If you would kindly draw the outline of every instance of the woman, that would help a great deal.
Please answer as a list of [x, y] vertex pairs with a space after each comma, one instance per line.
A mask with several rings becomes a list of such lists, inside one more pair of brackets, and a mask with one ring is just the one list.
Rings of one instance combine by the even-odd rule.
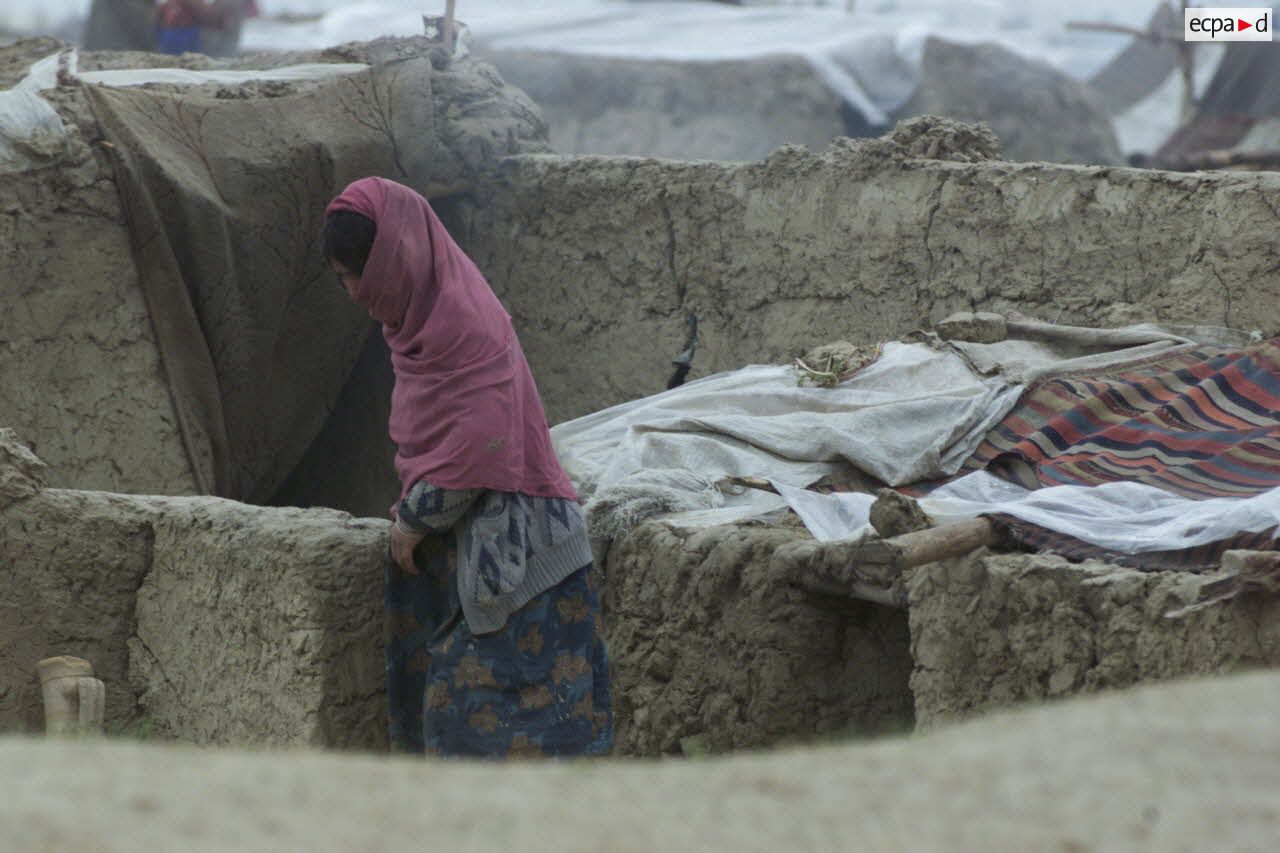
[[389, 423], [402, 489], [390, 534], [388, 575], [388, 683], [392, 737], [397, 746], [446, 756], [590, 755], [608, 752], [612, 738], [607, 661], [599, 625], [600, 603], [591, 578], [591, 554], [583, 516], [571, 484], [555, 456], [540, 400], [510, 319], [471, 260], [456, 245], [422, 195], [387, 179], [367, 178], [349, 185], [328, 207], [322, 240], [324, 256], [352, 299], [381, 323], [396, 375]]

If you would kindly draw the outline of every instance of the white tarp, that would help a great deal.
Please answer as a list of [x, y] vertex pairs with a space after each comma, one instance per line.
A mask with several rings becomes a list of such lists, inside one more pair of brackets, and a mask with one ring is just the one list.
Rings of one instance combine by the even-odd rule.
[[[943, 524], [993, 513], [1007, 514], [1103, 548], [1129, 554], [1190, 548], [1221, 540], [1242, 532], [1259, 532], [1280, 524], [1280, 488], [1247, 498], [1188, 499], [1141, 483], [1117, 482], [1092, 487], [1065, 485], [1029, 490], [980, 470], [941, 487], [919, 501], [921, 508], [936, 522]], [[802, 489], [780, 489], [789, 503], [820, 542], [864, 536], [869, 526], [870, 495], [846, 493], [825, 495]]]
[[[1028, 490], [983, 472], [976, 472], [934, 491], [918, 503], [936, 522], [945, 523], [992, 513], [1004, 513], [1098, 546], [1125, 553], [1182, 549], [1217, 541], [1241, 532], [1258, 532], [1280, 523], [1280, 490], [1246, 499], [1219, 498], [1196, 501], [1139, 483], [1113, 483], [1095, 487], [1065, 486]], [[1146, 324], [1107, 330], [1057, 326], [1021, 319], [1008, 324], [1027, 336], [988, 344], [950, 343], [979, 373], [997, 372], [1013, 380], [1031, 381], [1047, 374], [1100, 368], [1174, 350], [1190, 342], [1223, 346], [1243, 346], [1260, 339], [1260, 334], [1213, 326], [1175, 327]], [[873, 498], [861, 493], [823, 494], [783, 484], [776, 487], [818, 541], [861, 538], [870, 532], [869, 513]]]
[[[759, 476], [780, 484], [804, 486], [837, 469], [837, 463], [849, 463], [894, 486], [954, 473], [988, 431], [1016, 402], [1022, 389], [1001, 377], [978, 377], [957, 354], [918, 344], [888, 343], [880, 359], [835, 388], [799, 387], [794, 367], [756, 365], [704, 379], [559, 425], [551, 431], [561, 460], [584, 494], [597, 503], [624, 503], [641, 495], [668, 494], [671, 500], [655, 502], [652, 508], [669, 512], [704, 507], [742, 507], [744, 515], [762, 507], [756, 494], [725, 494], [715, 483], [729, 476]], [[715, 519], [724, 521], [733, 514], [718, 513]], [[637, 520], [633, 513], [619, 525]]]
[[77, 78], [87, 82], [119, 87], [158, 83], [176, 85], [199, 85], [211, 83], [238, 85], [258, 81], [277, 81], [294, 82], [326, 79], [331, 77], [358, 73], [367, 69], [368, 65], [361, 63], [308, 63], [269, 69], [239, 70], [214, 69], [198, 70], [174, 68], [119, 69], [77, 73]]
[[[825, 475], [838, 475], [848, 463], [892, 486], [953, 475], [997, 422], [1014, 407], [1027, 380], [1050, 373], [1117, 365], [1198, 343], [1242, 347], [1257, 335], [1218, 327], [1133, 326], [1106, 330], [1069, 327], [1010, 317], [1007, 326], [1023, 337], [992, 343], [886, 344], [881, 358], [835, 388], [800, 387], [793, 367], [759, 365], [712, 376], [553, 427], [556, 452], [586, 499], [595, 532], [607, 539], [656, 514], [694, 525], [719, 524], [791, 506], [818, 540], [849, 538], [864, 534], [872, 498], [866, 494], [823, 495], [804, 489]], [[986, 474], [960, 479], [921, 503], [939, 521], [1003, 511], [1117, 551], [1162, 550], [1215, 540], [1242, 530], [1259, 530], [1275, 523], [1269, 501], [1189, 501], [1141, 486], [1016, 494]], [[723, 481], [736, 475], [770, 480], [781, 496], [727, 487]]]
[[85, 82], [114, 86], [136, 86], [152, 83], [165, 83], [175, 85], [198, 85], [210, 83], [238, 85], [254, 81], [300, 81], [321, 79], [364, 71], [368, 66], [358, 63], [313, 63], [258, 70], [192, 70], [177, 68], [146, 68], [77, 72], [77, 51], [67, 50], [49, 56], [33, 64], [25, 78], [14, 88], [0, 92], [0, 172], [22, 171], [45, 165], [58, 154], [66, 131], [60, 116], [39, 93], [55, 87], [59, 70]]
[[58, 150], [65, 133], [65, 128], [57, 112], [37, 93], [55, 84], [59, 56], [53, 55], [33, 65], [26, 77], [13, 88], [0, 92], [0, 172], [19, 171], [36, 167], [44, 163]]
[[825, 494], [802, 488], [778, 485], [779, 492], [786, 503], [800, 518], [812, 535], [819, 541], [831, 541], [862, 538], [871, 533], [870, 510], [875, 498], [871, 494], [859, 492], [844, 492]]

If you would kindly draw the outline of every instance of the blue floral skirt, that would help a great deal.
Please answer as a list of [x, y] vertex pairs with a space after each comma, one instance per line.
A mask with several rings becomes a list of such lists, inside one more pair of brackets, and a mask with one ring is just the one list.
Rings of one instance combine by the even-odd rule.
[[604, 755], [610, 750], [613, 736], [607, 654], [601, 633], [600, 602], [591, 565], [579, 570], [554, 587], [535, 597], [509, 618], [502, 630], [478, 636], [471, 633], [461, 613], [455, 579], [456, 551], [453, 535], [427, 537], [414, 554], [421, 573], [410, 576], [389, 561], [386, 575], [387, 667], [390, 731], [393, 749], [446, 756], [505, 757]]

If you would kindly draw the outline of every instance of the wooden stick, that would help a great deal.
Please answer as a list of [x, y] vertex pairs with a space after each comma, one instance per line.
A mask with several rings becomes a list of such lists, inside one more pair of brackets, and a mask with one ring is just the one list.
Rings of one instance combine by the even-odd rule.
[[999, 541], [999, 535], [988, 518], [975, 518], [952, 524], [909, 533], [890, 539], [874, 540], [849, 548], [843, 552], [849, 562], [864, 566], [881, 566], [896, 573], [909, 568], [965, 554], [979, 547], [993, 545]]
[[906, 607], [906, 593], [903, 577], [906, 570], [920, 565], [966, 554], [979, 547], [998, 544], [1000, 536], [988, 518], [978, 518], [907, 534], [887, 540], [819, 542], [803, 540], [782, 546], [775, 551], [774, 558], [780, 570], [798, 587], [823, 595], [840, 595], [895, 607]]
[[1160, 43], [1183, 43], [1183, 35], [1182, 31], [1146, 29], [1101, 22], [1077, 21], [1070, 21], [1064, 26], [1068, 29], [1115, 33], [1153, 41]]
[[732, 476], [727, 478], [728, 482], [733, 485], [769, 492], [777, 494], [778, 492], [771, 482], [766, 479], [756, 477], [744, 476]]
[[1194, 54], [1193, 49], [1194, 43], [1183, 43], [1178, 46], [1180, 74], [1182, 82], [1182, 87], [1180, 111], [1180, 118], [1184, 123], [1191, 118], [1195, 112], [1198, 105], [1198, 100], [1195, 95], [1194, 74]]
[[1192, 171], [1206, 169], [1218, 169], [1241, 165], [1254, 166], [1269, 170], [1280, 168], [1280, 149], [1240, 149], [1236, 150], [1209, 150], [1173, 159], [1160, 164], [1163, 168], [1180, 171]]
[[[1194, 43], [1185, 42], [1181, 31], [1158, 29], [1154, 27], [1144, 29], [1102, 22], [1070, 21], [1066, 25], [1067, 29], [1107, 32], [1126, 35], [1160, 44], [1173, 44], [1177, 50], [1182, 84], [1180, 115], [1182, 121], [1189, 120], [1198, 105], [1195, 95], [1194, 76]], [[1185, 10], [1188, 4], [1184, 1], [1181, 6]]]
[[443, 43], [445, 48], [450, 55], [454, 54], [455, 46], [455, 30], [454, 25], [456, 6], [456, 0], [447, 0], [444, 24]]

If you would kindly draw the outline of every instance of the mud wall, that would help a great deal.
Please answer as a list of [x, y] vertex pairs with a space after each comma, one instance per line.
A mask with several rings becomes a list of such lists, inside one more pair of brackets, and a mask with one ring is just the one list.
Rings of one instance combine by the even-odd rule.
[[386, 522], [356, 519], [335, 511], [252, 507], [214, 498], [165, 498], [40, 488], [41, 473], [6, 430], [0, 446], [0, 731], [40, 731], [43, 717], [34, 663], [50, 655], [69, 654], [89, 659], [107, 686], [107, 730], [209, 743], [378, 747], [386, 744], [382, 659], [381, 579]]
[[1188, 675], [1229, 672], [1241, 668], [1280, 665], [1280, 598], [1248, 594], [1171, 619], [1165, 615], [1195, 602], [1203, 585], [1214, 577], [1187, 573], [1144, 573], [1094, 561], [1074, 564], [1054, 555], [976, 555], [919, 568], [909, 581], [911, 646], [915, 667], [910, 680], [921, 727], [1021, 702], [1048, 699]]
[[[250, 744], [377, 748], [386, 747], [381, 592], [386, 522], [331, 511], [257, 507], [204, 497], [145, 497], [42, 488], [40, 464], [6, 430], [0, 440], [0, 614], [0, 656], [0, 731], [39, 730], [42, 716], [34, 663], [53, 654], [72, 654], [90, 660], [107, 686], [108, 729], [203, 744]], [[721, 527], [698, 531], [649, 522], [613, 546], [607, 561], [605, 632], [613, 663], [619, 753], [636, 755], [698, 754], [817, 738], [908, 729], [913, 721], [906, 614], [861, 602], [816, 599], [789, 586], [771, 559], [776, 546], [807, 536], [801, 528]]]
[[913, 720], [906, 613], [864, 602], [813, 597], [789, 585], [772, 557], [778, 546], [809, 536], [801, 527], [724, 526], [700, 529], [659, 522], [643, 523], [611, 547], [606, 562], [606, 623], [614, 672], [613, 690], [618, 752], [629, 754], [696, 754], [822, 738], [910, 730]]
[[[614, 542], [605, 555], [606, 636], [612, 659], [618, 754], [698, 754], [910, 729], [1010, 705], [1176, 677], [1280, 664], [1280, 600], [1252, 592], [1172, 619], [1165, 615], [1198, 600], [1213, 575], [1138, 572], [1095, 562], [1073, 564], [1057, 556], [977, 554], [913, 571], [906, 610], [803, 591], [794, 585], [794, 567], [777, 556], [781, 547], [809, 537], [797, 524], [689, 527], [670, 521], [647, 521]], [[34, 662], [57, 653], [88, 658], [107, 685], [108, 728], [201, 743], [381, 748], [385, 746], [381, 589], [386, 522], [325, 510], [260, 508], [213, 498], [132, 496], [42, 488], [40, 464], [5, 431], [0, 435], [0, 731], [38, 730], [42, 716]]]
[[43, 658], [65, 653], [89, 659], [106, 686], [107, 729], [117, 730], [136, 717], [136, 694], [130, 685], [126, 640], [134, 628], [134, 596], [151, 565], [151, 529], [145, 517], [125, 498], [106, 494], [41, 491], [44, 467], [31, 457], [8, 430], [0, 430], [0, 731], [43, 731], [43, 715], [35, 664]]
[[798, 355], [808, 347], [841, 338], [863, 341], [892, 339], [959, 309], [1017, 310], [1057, 322], [1112, 325], [1139, 320], [1194, 321], [1274, 331], [1280, 327], [1280, 257], [1275, 248], [1280, 176], [1272, 173], [1181, 174], [1120, 168], [1061, 166], [988, 160], [980, 134], [964, 134], [951, 125], [929, 128], [928, 119], [901, 126], [893, 138], [836, 145], [821, 155], [787, 147], [756, 164], [691, 163], [630, 158], [519, 157], [506, 161], [502, 186], [446, 207], [449, 224], [491, 280], [515, 319], [554, 423], [661, 389], [683, 341], [687, 313], [700, 316], [703, 344], [694, 363], [694, 376]]
[[[1278, 262], [1270, 234], [1279, 210], [1270, 201], [1278, 179], [1272, 174], [1186, 174], [997, 161], [995, 141], [972, 127], [920, 118], [880, 140], [842, 141], [821, 155], [787, 147], [754, 164], [541, 156], [512, 157], [483, 189], [437, 202], [451, 229], [484, 269], [515, 319], [553, 423], [662, 389], [684, 340], [687, 314], [698, 314], [703, 338], [692, 375], [783, 359], [835, 338], [886, 340], [960, 309], [1020, 310], [1050, 320], [1108, 325], [1144, 319], [1280, 328]], [[0, 408], [51, 464], [53, 485], [132, 492], [190, 493], [196, 484], [178, 434], [104, 156], [91, 145], [95, 132], [81, 111], [55, 168], [0, 178], [6, 193], [0, 227], [0, 281], [14, 310], [0, 313]], [[478, 64], [469, 73], [442, 74], [436, 92], [441, 141], [463, 175], [480, 176], [501, 154], [534, 146], [539, 120], [526, 100], [508, 99], [493, 72]], [[282, 494], [280, 502], [329, 503], [364, 514], [381, 513], [384, 494], [358, 477], [350, 497], [334, 470], [386, 469], [384, 446], [370, 464], [368, 451], [386, 435], [363, 414], [385, 404], [386, 388], [354, 391]], [[65, 116], [77, 115], [74, 92], [59, 91]], [[387, 381], [376, 365], [352, 381]], [[527, 135], [502, 134], [503, 120]]]
[[[1272, 850], [1280, 825], [1277, 811], [1280, 674], [1259, 673], [1161, 686], [997, 716], [923, 736], [692, 762], [516, 762], [467, 767], [304, 751], [191, 750], [124, 742], [53, 743], [14, 738], [0, 740], [0, 816], [10, 853], [87, 849], [111, 853], [165, 853], [172, 850], [305, 850], [311, 853], [417, 849], [427, 837], [437, 849], [494, 850], [507, 848], [517, 833], [524, 852], [682, 850], [721, 853], [862, 849], [928, 851]], [[69, 793], [89, 793], [67, 807]]]
[[57, 166], [19, 173], [0, 173], [0, 359], [0, 408], [6, 423], [31, 440], [38, 453], [52, 465], [51, 481], [59, 486], [191, 494], [197, 483], [180, 436], [154, 336], [129, 248], [129, 237], [112, 174], [73, 125]]
[[912, 97], [895, 114], [900, 118], [929, 114], [970, 122], [986, 121], [999, 136], [1004, 157], [1009, 160], [1100, 165], [1118, 165], [1124, 162], [1110, 118], [1091, 89], [1048, 63], [1031, 59], [994, 43], [953, 43], [931, 36], [924, 41], [919, 83]]
[[848, 850], [954, 851], [1273, 850], [1280, 823], [1277, 811], [1280, 673], [1256, 673], [1147, 688], [995, 716], [926, 735], [701, 761], [627, 762], [509, 762], [473, 766], [307, 751], [197, 750], [127, 742], [51, 742], [17, 738], [0, 739], [0, 817], [9, 853], [86, 850], [108, 853], [166, 853], [173, 850], [305, 850], [311, 853], [418, 849], [430, 837], [433, 849], [500, 850], [517, 835], [523, 852], [684, 850], [715, 853]]
[[374, 748], [386, 745], [381, 583], [387, 523], [329, 510], [264, 509], [212, 498], [173, 498], [157, 502], [150, 570], [136, 590], [136, 629], [128, 639], [131, 683], [138, 691], [139, 712], [161, 732], [200, 744], [260, 744]]
[[712, 750], [766, 745], [828, 734], [864, 734], [915, 726], [923, 728], [996, 709], [1162, 680], [1280, 665], [1280, 601], [1274, 594], [1246, 593], [1172, 617], [1168, 615], [1199, 601], [1206, 586], [1222, 576], [1179, 572], [1145, 573], [1096, 561], [1073, 563], [1055, 555], [995, 554], [987, 551], [914, 569], [907, 582], [909, 606], [901, 611], [850, 599], [820, 597], [791, 586], [775, 552], [781, 546], [808, 536], [797, 528], [751, 526], [696, 529], [650, 520], [613, 544], [606, 561], [611, 651], [617, 670], [615, 697], [620, 747], [642, 754], [688, 751], [688, 743]]

